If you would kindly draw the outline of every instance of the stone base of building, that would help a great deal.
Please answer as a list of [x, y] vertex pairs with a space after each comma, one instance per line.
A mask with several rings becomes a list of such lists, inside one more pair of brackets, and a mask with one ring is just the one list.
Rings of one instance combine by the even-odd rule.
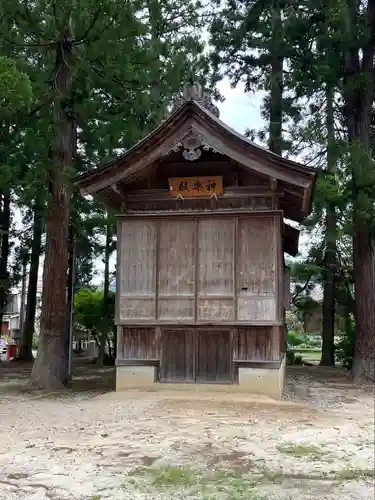
[[155, 386], [156, 378], [156, 372], [157, 368], [154, 366], [116, 366], [116, 391], [133, 388], [149, 388]]
[[230, 384], [162, 383], [157, 383], [157, 366], [152, 366], [134, 365], [136, 366], [121, 365], [116, 367], [116, 391], [135, 389], [143, 389], [156, 391], [168, 389], [170, 390], [197, 391], [221, 391], [263, 395], [278, 399], [283, 395], [286, 367], [286, 357], [280, 363], [239, 363], [238, 370], [238, 384]]
[[286, 370], [286, 358], [285, 355], [278, 368], [269, 368], [265, 366], [261, 368], [255, 367], [239, 367], [239, 389], [243, 392], [266, 395], [275, 398], [281, 398], [284, 390]]

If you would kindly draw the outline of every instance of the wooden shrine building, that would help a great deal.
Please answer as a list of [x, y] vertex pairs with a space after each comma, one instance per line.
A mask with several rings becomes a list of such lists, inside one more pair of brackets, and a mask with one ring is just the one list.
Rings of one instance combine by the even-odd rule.
[[298, 231], [284, 222], [284, 218], [300, 222], [310, 213], [315, 177], [313, 170], [278, 156], [256, 145], [220, 121], [218, 111], [199, 84], [187, 85], [171, 115], [149, 135], [115, 160], [80, 177], [78, 181], [82, 194], [92, 195], [116, 212], [118, 221], [116, 315], [118, 334], [116, 370], [117, 389], [161, 383], [194, 383], [231, 384], [233, 389], [259, 392], [279, 396], [283, 389], [285, 366], [285, 313], [289, 299], [289, 286], [284, 263], [284, 252], [294, 255], [298, 252]]

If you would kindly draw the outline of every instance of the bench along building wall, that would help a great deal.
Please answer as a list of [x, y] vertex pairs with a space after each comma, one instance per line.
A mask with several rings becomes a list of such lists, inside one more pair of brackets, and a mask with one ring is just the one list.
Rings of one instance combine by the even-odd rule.
[[227, 213], [170, 213], [154, 215], [126, 214], [118, 218], [118, 270], [117, 311], [118, 339], [117, 364], [125, 366], [153, 366], [156, 382], [206, 382], [241, 383], [241, 369], [269, 366], [279, 366], [284, 353], [284, 271], [282, 245], [282, 213], [278, 211], [260, 212], [233, 212]]

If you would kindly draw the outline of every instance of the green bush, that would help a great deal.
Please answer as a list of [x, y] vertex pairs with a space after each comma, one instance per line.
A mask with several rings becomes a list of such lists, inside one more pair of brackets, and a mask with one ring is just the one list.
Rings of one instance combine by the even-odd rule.
[[341, 332], [338, 337], [339, 339], [335, 346], [335, 352], [337, 361], [349, 370], [352, 368], [353, 361], [355, 350], [355, 328], [352, 324], [345, 332]]
[[302, 366], [303, 364], [303, 359], [301, 355], [297, 355], [295, 356], [294, 365]]
[[294, 352], [289, 350], [287, 350], [286, 355], [286, 359], [287, 365], [294, 365], [295, 361], [295, 357], [296, 357]]
[[286, 356], [287, 365], [295, 365], [302, 366], [303, 364], [303, 359], [301, 355], [297, 355], [292, 351], [287, 349]]
[[303, 334], [297, 331], [293, 330], [289, 331], [288, 330], [287, 339], [288, 345], [295, 347], [299, 346], [303, 343], [305, 339]]

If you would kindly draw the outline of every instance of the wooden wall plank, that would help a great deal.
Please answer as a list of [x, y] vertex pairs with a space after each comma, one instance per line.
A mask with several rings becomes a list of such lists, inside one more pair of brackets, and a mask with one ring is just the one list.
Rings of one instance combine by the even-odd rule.
[[188, 298], [182, 297], [175, 297], [161, 298], [159, 295], [158, 307], [159, 309], [158, 316], [159, 321], [175, 320], [177, 321], [188, 320], [194, 321], [194, 296]]
[[125, 320], [153, 320], [155, 317], [155, 296], [147, 297], [140, 297], [134, 298], [127, 296], [120, 295], [119, 305], [120, 309], [120, 319]]
[[123, 220], [121, 224], [121, 243], [120, 280], [118, 292], [119, 294], [119, 320], [155, 319], [155, 301], [156, 291], [155, 287], [156, 243], [156, 226], [155, 221], [143, 219], [145, 220]]
[[122, 248], [121, 253], [121, 274], [120, 291], [121, 295], [142, 295], [151, 296], [155, 294], [155, 274], [156, 252], [156, 231], [155, 222], [151, 220], [125, 220], [122, 222], [121, 239]]
[[198, 242], [199, 246], [199, 294], [212, 295], [234, 295], [234, 290], [233, 274], [234, 252], [233, 238], [234, 230], [234, 222], [233, 218], [222, 219], [214, 218], [212, 219], [204, 219], [199, 221], [199, 238]]
[[275, 321], [277, 319], [276, 286], [277, 276], [276, 269], [275, 226], [275, 216], [264, 216], [262, 217], [240, 217], [238, 227], [238, 257], [237, 273], [238, 301], [238, 320], [250, 321], [255, 320]]
[[205, 321], [234, 321], [235, 317], [234, 300], [234, 218], [219, 219], [204, 219], [199, 221], [198, 244], [198, 320]]
[[161, 320], [194, 320], [194, 314], [195, 266], [195, 221], [187, 219], [167, 220], [160, 220], [159, 232], [159, 256], [158, 267], [159, 271], [158, 288], [158, 318]]
[[194, 221], [190, 220], [176, 219], [178, 220], [164, 220], [160, 222], [160, 250], [159, 263], [159, 292], [161, 296], [181, 296], [194, 294], [194, 273], [195, 269], [194, 256]]
[[194, 382], [195, 377], [194, 372], [194, 334], [193, 330], [185, 329], [172, 329], [162, 329], [161, 335], [162, 341], [162, 351], [160, 369], [160, 382]]
[[231, 330], [217, 330], [207, 329], [197, 331], [196, 370], [196, 382], [231, 382], [233, 378], [232, 361], [231, 334]]
[[274, 345], [274, 331], [272, 326], [268, 327], [252, 327], [240, 327], [234, 332], [233, 349], [233, 360], [237, 361], [254, 360], [268, 360], [270, 361], [279, 359], [278, 348], [276, 351]]
[[234, 321], [235, 317], [234, 302], [234, 298], [227, 299], [223, 298], [219, 299], [214, 299], [211, 298], [207, 299], [199, 299], [198, 306], [198, 316], [200, 321], [218, 321], [216, 322], [225, 321]]
[[117, 354], [118, 359], [160, 359], [160, 334], [156, 328], [126, 327], [121, 327], [120, 333], [122, 338], [119, 344], [120, 350]]

